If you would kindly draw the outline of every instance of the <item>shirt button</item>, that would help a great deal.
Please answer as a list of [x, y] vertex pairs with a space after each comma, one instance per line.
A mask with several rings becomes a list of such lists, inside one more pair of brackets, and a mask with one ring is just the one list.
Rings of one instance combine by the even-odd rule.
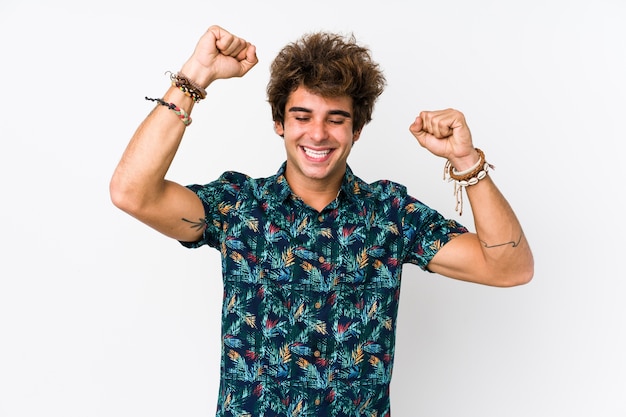
[[323, 222], [324, 219], [322, 215], [319, 215], [318, 217], [318, 221], [321, 222]]

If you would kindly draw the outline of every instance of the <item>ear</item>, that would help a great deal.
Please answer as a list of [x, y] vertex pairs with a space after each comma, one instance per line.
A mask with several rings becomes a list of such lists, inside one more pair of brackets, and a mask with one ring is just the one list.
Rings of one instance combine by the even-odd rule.
[[353, 145], [360, 137], [361, 130], [358, 130], [353, 133], [353, 141], [352, 139]]
[[274, 129], [277, 134], [282, 137], [284, 137], [284, 128], [283, 124], [279, 121], [274, 121]]

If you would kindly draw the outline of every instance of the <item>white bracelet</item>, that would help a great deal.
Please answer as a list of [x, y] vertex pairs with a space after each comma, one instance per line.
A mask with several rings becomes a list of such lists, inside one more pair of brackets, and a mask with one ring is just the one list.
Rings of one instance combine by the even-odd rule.
[[477, 184], [478, 182], [486, 177], [490, 168], [494, 170], [494, 166], [486, 162], [484, 154], [480, 149], [475, 148], [479, 155], [479, 159], [477, 163], [469, 169], [459, 172], [452, 166], [449, 160], [446, 163], [444, 169], [444, 180], [450, 181], [454, 181], [454, 193], [456, 200], [456, 204], [455, 211], [459, 212], [459, 215], [462, 215], [463, 200], [462, 197], [462, 189], [469, 186]]
[[479, 155], [479, 158], [477, 162], [471, 167], [466, 170], [460, 172], [458, 171], [453, 167], [452, 168], [452, 172], [457, 176], [464, 176], [469, 174], [481, 165], [481, 159]]
[[479, 171], [476, 175], [466, 180], [455, 180], [451, 178], [450, 177], [449, 181], [455, 181], [455, 183], [462, 187], [471, 186], [469, 185], [474, 185], [484, 178], [485, 178], [490, 167], [489, 163], [485, 162], [483, 166], [483, 169]]

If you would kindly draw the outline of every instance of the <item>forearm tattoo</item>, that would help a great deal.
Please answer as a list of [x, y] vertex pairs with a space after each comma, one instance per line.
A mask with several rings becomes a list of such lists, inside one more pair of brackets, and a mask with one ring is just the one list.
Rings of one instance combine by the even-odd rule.
[[196, 221], [194, 221], [184, 218], [181, 219], [181, 220], [190, 224], [190, 228], [191, 228], [198, 231], [204, 230], [206, 227], [206, 223], [205, 219], [200, 218]]
[[514, 248], [518, 246], [522, 239], [523, 235], [523, 233], [522, 233], [517, 241], [511, 241], [503, 243], [495, 244], [488, 244], [488, 243], [484, 241], [479, 239], [485, 248], [493, 248], [510, 245]]

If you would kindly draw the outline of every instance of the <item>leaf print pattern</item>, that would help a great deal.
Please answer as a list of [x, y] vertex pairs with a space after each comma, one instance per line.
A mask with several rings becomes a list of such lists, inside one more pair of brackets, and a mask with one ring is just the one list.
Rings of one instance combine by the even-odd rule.
[[367, 184], [353, 175], [348, 167], [339, 196], [321, 212], [315, 211], [293, 195], [284, 177], [284, 163], [276, 175], [256, 180], [240, 173], [227, 172], [210, 184], [189, 186], [201, 199], [205, 208], [207, 227], [200, 242], [180, 242], [190, 248], [208, 245], [221, 251], [223, 283], [221, 376], [217, 417], [298, 417], [315, 416], [352, 417], [389, 417], [389, 388], [392, 373], [402, 265], [410, 262], [424, 269], [437, 251], [451, 239], [467, 230], [455, 221], [447, 219], [407, 194], [404, 186], [388, 181]]

